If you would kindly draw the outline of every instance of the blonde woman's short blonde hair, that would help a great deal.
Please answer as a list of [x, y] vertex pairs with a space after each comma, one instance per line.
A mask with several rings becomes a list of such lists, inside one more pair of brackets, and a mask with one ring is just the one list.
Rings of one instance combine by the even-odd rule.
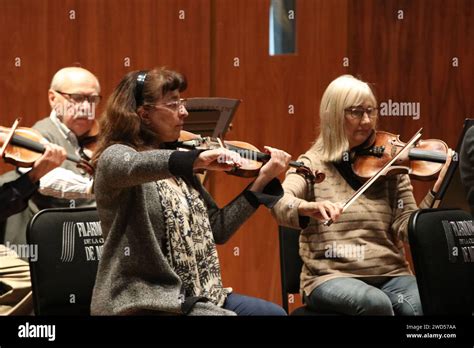
[[326, 89], [321, 100], [320, 109], [320, 133], [314, 145], [318, 151], [323, 154], [321, 160], [331, 162], [337, 162], [341, 160], [344, 152], [349, 151], [349, 143], [344, 129], [345, 113], [345, 109], [349, 107], [362, 105], [365, 101], [370, 100], [375, 108], [377, 102], [374, 93], [368, 84], [358, 79], [351, 75], [342, 75], [331, 82]]

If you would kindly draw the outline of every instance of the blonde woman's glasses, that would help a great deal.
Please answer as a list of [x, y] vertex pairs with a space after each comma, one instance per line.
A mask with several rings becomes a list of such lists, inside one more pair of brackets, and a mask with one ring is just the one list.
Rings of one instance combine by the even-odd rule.
[[351, 107], [344, 109], [345, 112], [348, 117], [354, 120], [361, 120], [364, 116], [364, 114], [367, 114], [370, 119], [374, 119], [377, 117], [378, 113], [378, 108], [376, 107], [370, 107], [366, 108], [359, 106], [355, 107]]

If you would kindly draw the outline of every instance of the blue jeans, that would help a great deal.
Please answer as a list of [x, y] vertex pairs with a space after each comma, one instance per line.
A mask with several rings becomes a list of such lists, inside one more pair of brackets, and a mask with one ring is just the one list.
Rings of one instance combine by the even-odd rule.
[[338, 278], [327, 281], [323, 283], [314, 289], [309, 296], [305, 296], [305, 303], [311, 308], [318, 311], [331, 312], [350, 315], [422, 315], [422, 308], [415, 276], [399, 276], [397, 277], [384, 277], [382, 281], [376, 282], [371, 285], [361, 279], [351, 278]]
[[234, 312], [239, 316], [283, 316], [287, 315], [283, 308], [273, 303], [257, 298], [242, 295], [234, 293], [230, 293], [227, 297], [224, 303], [223, 308], [230, 310]]

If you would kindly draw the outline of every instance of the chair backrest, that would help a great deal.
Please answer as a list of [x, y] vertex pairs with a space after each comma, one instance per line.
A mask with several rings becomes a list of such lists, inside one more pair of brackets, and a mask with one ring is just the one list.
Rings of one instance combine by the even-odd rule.
[[409, 221], [408, 232], [411, 251], [424, 314], [428, 315], [461, 314], [471, 315], [474, 310], [474, 233], [471, 214], [461, 210], [423, 209], [412, 214]]
[[90, 303], [98, 265], [102, 250], [103, 240], [99, 218], [95, 208], [82, 208], [72, 209], [56, 208], [39, 211], [31, 220], [27, 229], [27, 240], [30, 248], [36, 248], [36, 253], [30, 253], [30, 263], [34, 307], [36, 315], [90, 315]]
[[299, 254], [299, 237], [301, 231], [286, 227], [280, 226], [279, 227], [280, 257], [281, 278], [282, 298], [282, 304], [284, 309], [288, 312], [288, 294], [292, 294], [299, 293], [300, 287], [300, 274], [303, 266], [303, 262]]

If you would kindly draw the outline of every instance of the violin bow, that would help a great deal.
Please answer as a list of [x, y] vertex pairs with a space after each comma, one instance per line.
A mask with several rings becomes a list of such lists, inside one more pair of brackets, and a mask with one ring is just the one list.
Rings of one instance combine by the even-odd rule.
[[21, 118], [17, 118], [13, 124], [9, 133], [8, 133], [4, 143], [1, 149], [0, 150], [0, 157], [3, 158], [4, 153], [6, 149], [10, 143], [20, 122], [21, 120]]
[[[343, 212], [363, 194], [379, 177], [383, 175], [387, 168], [388, 168], [400, 158], [404, 151], [408, 149], [418, 141], [421, 137], [423, 128], [420, 128], [416, 134], [412, 137], [398, 153], [375, 174], [367, 181], [345, 202], [343, 206], [342, 211]], [[334, 222], [331, 218], [323, 223], [324, 226], [329, 226]]]

